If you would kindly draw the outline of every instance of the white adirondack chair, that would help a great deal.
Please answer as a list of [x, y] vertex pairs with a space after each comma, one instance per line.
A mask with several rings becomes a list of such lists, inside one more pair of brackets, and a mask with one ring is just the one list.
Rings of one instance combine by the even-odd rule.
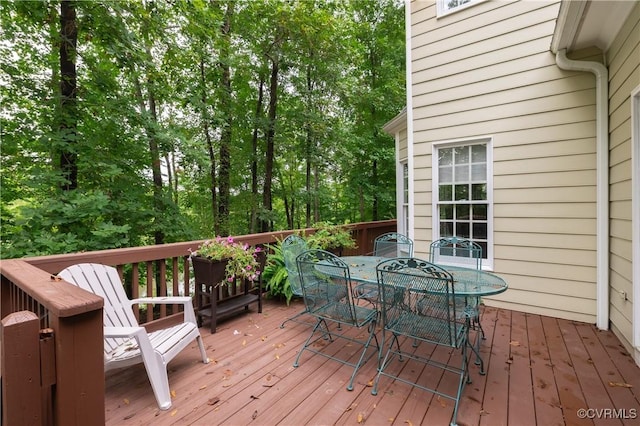
[[[128, 366], [143, 362], [160, 409], [167, 410], [172, 406], [166, 365], [183, 349], [196, 340], [199, 347], [203, 363], [209, 363], [197, 325], [191, 297], [161, 297], [128, 299], [120, 278], [115, 268], [101, 264], [85, 263], [70, 266], [57, 275], [68, 282], [104, 298], [104, 349], [105, 371]], [[182, 304], [184, 308], [184, 322], [175, 326], [149, 333], [138, 324], [133, 314], [132, 305], [137, 304]]]

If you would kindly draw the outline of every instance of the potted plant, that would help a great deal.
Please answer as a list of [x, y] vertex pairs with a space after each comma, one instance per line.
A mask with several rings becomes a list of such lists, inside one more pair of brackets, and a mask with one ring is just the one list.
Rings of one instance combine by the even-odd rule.
[[318, 248], [333, 252], [334, 254], [341, 255], [343, 249], [347, 249], [356, 248], [356, 243], [352, 236], [348, 225], [336, 225], [325, 222], [319, 222], [313, 225], [316, 231], [307, 237], [308, 242], [310, 247]]
[[246, 244], [242, 244], [234, 241], [232, 237], [223, 238], [219, 236], [214, 239], [205, 241], [198, 247], [196, 251], [191, 252], [191, 256], [194, 267], [194, 271], [197, 280], [199, 269], [195, 266], [205, 263], [219, 263], [218, 271], [220, 271], [224, 265], [224, 274], [218, 273], [209, 282], [217, 286], [232, 283], [238, 278], [247, 280], [251, 282], [259, 280], [260, 268], [259, 256], [262, 250], [260, 247], [251, 247]]
[[[235, 242], [232, 237], [216, 237], [215, 239], [204, 241], [190, 256], [194, 269], [195, 292], [198, 326], [202, 325], [203, 318], [210, 318], [211, 333], [215, 332], [218, 318], [247, 309], [250, 303], [258, 303], [258, 312], [262, 312], [261, 295], [262, 291], [260, 279], [261, 270], [264, 265], [266, 253], [261, 248]], [[258, 280], [257, 290], [250, 284]], [[240, 281], [244, 285], [238, 286], [236, 281]]]

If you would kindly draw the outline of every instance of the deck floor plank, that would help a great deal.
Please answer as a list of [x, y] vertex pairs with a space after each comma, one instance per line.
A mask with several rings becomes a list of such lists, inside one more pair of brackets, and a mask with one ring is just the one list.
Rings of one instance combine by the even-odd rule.
[[[257, 425], [261, 426], [286, 425], [447, 425], [452, 412], [453, 402], [383, 376], [380, 382], [378, 396], [371, 395], [371, 386], [376, 374], [377, 363], [374, 357], [364, 365], [356, 378], [353, 391], [345, 390], [352, 368], [309, 352], [303, 354], [299, 368], [293, 368], [293, 361], [311, 330], [308, 325], [290, 322], [281, 330], [282, 321], [300, 311], [303, 304], [297, 301], [288, 306], [281, 302], [266, 299], [262, 315], [253, 310], [221, 322], [217, 333], [211, 334], [206, 326], [201, 329], [209, 357], [213, 362], [202, 364], [195, 344], [180, 354], [169, 366], [170, 386], [175, 395], [172, 409], [165, 411], [158, 410], [143, 365], [107, 373], [105, 406], [108, 425]], [[465, 387], [459, 408], [458, 425], [489, 425], [636, 425], [637, 418], [579, 419], [577, 409], [625, 409], [616, 414], [640, 415], [640, 370], [612, 332], [598, 330], [592, 325], [483, 306], [482, 322], [487, 338], [481, 342], [481, 353], [485, 362], [486, 376], [480, 376], [477, 365], [471, 364], [472, 383]], [[420, 383], [435, 383], [442, 378], [449, 389], [456, 384], [436, 369], [417, 367], [405, 362], [397, 364], [404, 374], [418, 375]], [[434, 357], [456, 363], [460, 361], [460, 352], [441, 347], [432, 352]], [[331, 350], [340, 355], [355, 357], [354, 348], [332, 344]], [[434, 349], [422, 344], [417, 350], [427, 352]]]
[[[509, 407], [518, 407], [517, 410], [509, 410], [508, 423], [513, 424], [518, 424], [522, 426], [528, 426], [535, 425], [536, 420], [535, 405], [533, 394], [533, 388], [529, 341], [526, 314], [519, 312], [513, 312], [511, 318], [511, 327], [510, 354], [509, 359], [511, 363], [509, 367], [510, 372], [509, 385]], [[518, 389], [517, 393], [512, 390]]]
[[578, 410], [588, 408], [581, 388], [569, 353], [574, 349], [567, 346], [561, 329], [563, 324], [568, 322], [548, 317], [542, 317], [543, 326], [544, 328], [552, 364], [554, 371], [554, 376], [566, 425], [593, 425], [593, 420], [586, 418], [582, 418], [578, 416]]
[[511, 311], [503, 310], [498, 310], [491, 340], [491, 356], [485, 364], [487, 378], [483, 402], [483, 414], [480, 418], [480, 425], [485, 426], [493, 426], [506, 425], [508, 416], [510, 356], [511, 320]]
[[555, 383], [554, 374], [540, 316], [527, 314], [527, 330], [529, 341], [529, 346], [531, 361], [531, 369], [533, 389], [533, 395], [535, 407], [535, 419], [538, 424], [553, 426], [564, 425], [564, 420], [557, 389]]
[[[475, 364], [475, 354], [472, 358], [473, 365], [470, 372], [472, 383], [466, 385], [460, 404], [459, 411], [459, 417], [467, 420], [467, 424], [472, 425], [476, 425], [480, 424], [480, 418], [484, 414], [483, 401], [487, 384], [487, 374], [481, 375], [479, 366]], [[486, 337], [480, 341], [480, 353], [484, 363], [485, 373], [491, 359], [491, 351], [498, 310], [490, 307], [483, 307], [480, 319]], [[480, 336], [472, 336], [473, 339], [482, 337]]]

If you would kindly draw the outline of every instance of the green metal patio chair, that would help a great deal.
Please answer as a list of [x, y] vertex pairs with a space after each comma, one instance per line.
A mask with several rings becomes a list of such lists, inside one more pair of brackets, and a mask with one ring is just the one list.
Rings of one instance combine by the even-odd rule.
[[[378, 354], [380, 349], [376, 334], [377, 310], [359, 306], [355, 303], [350, 290], [350, 275], [348, 265], [331, 253], [321, 250], [314, 249], [302, 253], [297, 259], [305, 303], [309, 314], [314, 316], [317, 321], [311, 333], [300, 350], [293, 365], [298, 368], [302, 354], [306, 350], [353, 367], [353, 372], [346, 390], [353, 390], [353, 383], [356, 375], [361, 366], [374, 355]], [[336, 337], [362, 347], [357, 362], [348, 361], [352, 353], [345, 354], [344, 349], [350, 350], [354, 345], [347, 345], [335, 356], [325, 350], [328, 344], [316, 345], [322, 339], [333, 342]], [[366, 328], [368, 332], [366, 338], [360, 338], [349, 333], [353, 327], [360, 329]], [[375, 341], [375, 349], [367, 353], [372, 341]], [[331, 330], [331, 325], [337, 325], [336, 330]]]
[[378, 236], [374, 241], [374, 249], [373, 256], [392, 258], [403, 257], [409, 257], [413, 256], [413, 241], [403, 234], [395, 232], [391, 232]]
[[[303, 297], [302, 286], [301, 284], [296, 261], [297, 256], [308, 249], [307, 242], [301, 237], [295, 234], [291, 234], [282, 241], [281, 246], [282, 253], [284, 260], [285, 268], [288, 274], [288, 280], [292, 291], [295, 296]], [[299, 322], [303, 322], [296, 319], [309, 312], [306, 308], [292, 317], [287, 319], [281, 324], [280, 328], [284, 328], [286, 322], [290, 321]]]
[[[451, 424], [455, 426], [459, 403], [465, 384], [471, 382], [469, 374], [469, 354], [467, 348], [473, 349], [468, 340], [468, 320], [461, 320], [456, 316], [454, 299], [453, 278], [446, 270], [423, 260], [412, 258], [398, 258], [382, 262], [377, 267], [379, 294], [379, 302], [384, 332], [382, 342], [383, 349], [387, 348], [375, 379], [372, 394], [377, 394], [381, 376], [386, 376], [454, 401], [454, 406]], [[404, 358], [453, 373], [459, 377], [455, 394], [445, 391], [446, 384], [430, 387], [420, 382], [420, 376], [412, 373], [414, 369], [405, 368], [399, 371], [391, 364], [396, 354], [402, 362]], [[434, 360], [415, 349], [421, 343], [428, 343], [462, 350], [462, 359], [459, 367]], [[389, 341], [385, 344], [386, 334], [391, 336]], [[445, 375], [443, 370], [443, 380], [452, 375]], [[410, 345], [411, 340], [419, 344]], [[405, 350], [401, 349], [407, 345], [411, 346]], [[400, 339], [403, 335], [410, 339]]]
[[[374, 241], [374, 250], [371, 256], [388, 258], [407, 257], [413, 257], [413, 240], [400, 233], [394, 232], [388, 232], [377, 237]], [[378, 290], [377, 285], [363, 283], [354, 287], [354, 297], [365, 300], [374, 305], [376, 304]]]
[[[482, 266], [483, 251], [481, 246], [475, 242], [467, 239], [455, 237], [442, 238], [432, 242], [430, 246], [430, 255], [429, 262], [437, 264], [446, 265], [448, 263], [481, 270]], [[479, 306], [481, 302], [480, 296], [470, 298], [459, 298], [455, 301], [458, 303], [458, 314], [468, 316], [471, 320], [471, 326], [479, 331], [482, 339], [486, 339], [485, 334], [480, 321], [480, 313]], [[476, 347], [479, 350], [479, 341]]]

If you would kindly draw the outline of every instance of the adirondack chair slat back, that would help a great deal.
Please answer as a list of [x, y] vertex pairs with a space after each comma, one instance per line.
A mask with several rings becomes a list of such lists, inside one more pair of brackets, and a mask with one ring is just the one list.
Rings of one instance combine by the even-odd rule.
[[[131, 304], [128, 298], [116, 269], [110, 266], [95, 264], [78, 264], [70, 267], [63, 271], [59, 276], [70, 283], [104, 298], [104, 312], [103, 319], [105, 327], [139, 327], [131, 308]], [[117, 347], [121, 345], [128, 339], [114, 338], [107, 338], [105, 341], [105, 353], [110, 353]]]

